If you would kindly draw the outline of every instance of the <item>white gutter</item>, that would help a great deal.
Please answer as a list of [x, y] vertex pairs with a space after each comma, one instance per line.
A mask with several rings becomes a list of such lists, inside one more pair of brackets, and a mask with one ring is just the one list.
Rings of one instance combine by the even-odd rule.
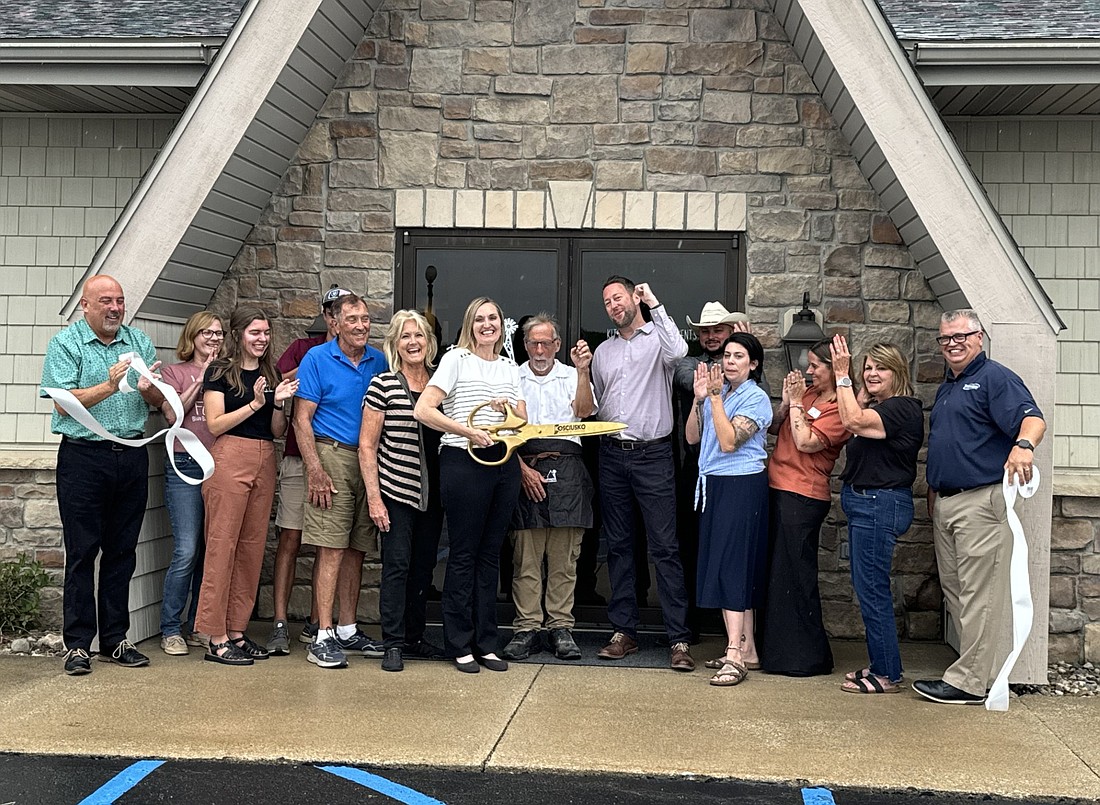
[[1081, 84], [1100, 83], [1100, 39], [1049, 41], [1026, 40], [1016, 41], [906, 41], [902, 43], [909, 60], [926, 84], [945, 86], [977, 84], [994, 85]]
[[[119, 217], [98, 249], [90, 265], [61, 311], [61, 315], [68, 320], [72, 318], [78, 305], [84, 281], [100, 272], [102, 266], [160, 174], [217, 78], [261, 1], [249, 0], [206, 73], [194, 96]], [[134, 305], [127, 313], [127, 319], [131, 321], [140, 305]]]
[[57, 64], [61, 65], [134, 63], [139, 64], [170, 64], [174, 63], [210, 65], [225, 37], [198, 37], [197, 38], [164, 40], [131, 40], [105, 39], [9, 41], [0, 40], [0, 64]]

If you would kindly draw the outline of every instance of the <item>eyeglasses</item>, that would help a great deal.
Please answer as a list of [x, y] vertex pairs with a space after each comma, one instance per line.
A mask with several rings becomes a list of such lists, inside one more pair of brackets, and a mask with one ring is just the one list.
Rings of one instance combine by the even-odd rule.
[[981, 330], [976, 330], [963, 333], [956, 333], [951, 335], [939, 336], [935, 338], [936, 343], [941, 346], [946, 346], [951, 343], [958, 344], [964, 343], [967, 338], [973, 335], [979, 334]]
[[197, 332], [201, 335], [208, 339], [224, 339], [225, 334], [223, 330], [203, 329]]
[[552, 349], [556, 351], [555, 344], [559, 343], [557, 340], [549, 341], [535, 341], [525, 340], [524, 342], [528, 349], [538, 348], [545, 349]]

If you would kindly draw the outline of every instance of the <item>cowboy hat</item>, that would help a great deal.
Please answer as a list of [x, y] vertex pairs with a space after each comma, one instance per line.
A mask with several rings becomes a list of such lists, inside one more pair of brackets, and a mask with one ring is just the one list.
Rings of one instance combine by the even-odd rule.
[[736, 322], [747, 322], [751, 320], [745, 313], [728, 311], [723, 304], [717, 301], [711, 301], [704, 305], [698, 322], [691, 321], [690, 315], [686, 317], [687, 324], [694, 328], [706, 326], [731, 325]]

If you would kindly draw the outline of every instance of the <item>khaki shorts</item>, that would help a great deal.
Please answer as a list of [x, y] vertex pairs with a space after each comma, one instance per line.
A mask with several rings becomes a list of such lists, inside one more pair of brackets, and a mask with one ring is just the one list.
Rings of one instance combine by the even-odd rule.
[[275, 522], [278, 528], [301, 531], [303, 527], [305, 492], [306, 488], [303, 459], [297, 456], [284, 456], [280, 466], [278, 492], [278, 504]]
[[316, 449], [323, 468], [329, 475], [337, 492], [332, 498], [332, 508], [324, 509], [311, 505], [307, 500], [304, 506], [303, 536], [301, 541], [305, 544], [338, 549], [350, 547], [363, 552], [372, 552], [377, 548], [378, 531], [370, 517], [363, 481], [360, 472], [357, 453], [328, 444], [316, 443]]

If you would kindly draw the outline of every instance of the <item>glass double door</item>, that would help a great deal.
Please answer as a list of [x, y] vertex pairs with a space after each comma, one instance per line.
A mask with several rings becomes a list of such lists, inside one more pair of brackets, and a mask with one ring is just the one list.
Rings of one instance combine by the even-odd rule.
[[[602, 304], [602, 286], [610, 275], [626, 276], [636, 283], [647, 282], [680, 327], [692, 353], [699, 352], [695, 332], [687, 323], [687, 316], [696, 320], [705, 302], [719, 299], [730, 309], [742, 309], [744, 294], [744, 268], [735, 237], [664, 237], [650, 233], [629, 237], [600, 238], [588, 233], [491, 236], [474, 233], [408, 232], [398, 256], [396, 306], [430, 310], [438, 324], [437, 332], [443, 346], [455, 343], [467, 304], [478, 296], [488, 296], [500, 303], [506, 318], [521, 326], [524, 317], [544, 311], [557, 317], [564, 339], [559, 359], [568, 363], [568, 349], [581, 336], [594, 348], [614, 331]], [[578, 566], [577, 602], [574, 611], [578, 626], [607, 626], [606, 609], [601, 603], [609, 591], [603, 560], [606, 552], [598, 525], [587, 533]], [[644, 535], [638, 544], [638, 594], [642, 609], [643, 625], [657, 628], [661, 621], [656, 591], [645, 556]], [[510, 626], [514, 613], [510, 603], [511, 554], [507, 544], [502, 552], [499, 622]], [[596, 439], [585, 439], [586, 460], [596, 481]], [[447, 538], [443, 539], [436, 588], [441, 590]], [[527, 359], [518, 334], [512, 341], [517, 363]], [[692, 530], [690, 508], [680, 531]]]

